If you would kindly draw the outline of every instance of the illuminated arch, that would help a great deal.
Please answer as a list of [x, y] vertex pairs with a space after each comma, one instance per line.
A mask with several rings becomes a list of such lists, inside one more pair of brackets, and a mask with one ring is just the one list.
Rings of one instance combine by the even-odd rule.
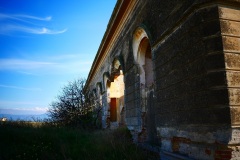
[[107, 98], [109, 106], [109, 113], [110, 127], [116, 127], [120, 125], [124, 125], [125, 123], [125, 117], [121, 115], [124, 115], [124, 92], [125, 88], [123, 70], [123, 61], [121, 61], [121, 56], [119, 56], [114, 58], [111, 64], [111, 67], [110, 78], [105, 75], [104, 82], [106, 86]]
[[117, 69], [119, 69], [120, 66], [122, 68], [120, 68], [123, 72], [124, 74], [125, 70], [124, 59], [122, 55], [118, 55], [120, 56], [115, 57], [112, 63], [112, 68]]
[[133, 54], [135, 62], [138, 62], [138, 54], [139, 46], [142, 40], [142, 39], [146, 38], [149, 39], [147, 34], [145, 30], [141, 27], [138, 27], [135, 31], [133, 35], [133, 40], [132, 44]]
[[138, 27], [135, 31], [133, 37], [133, 41], [132, 45], [134, 58], [135, 62], [139, 65], [140, 73], [140, 81], [141, 85], [144, 85], [144, 88], [149, 87], [153, 84], [153, 68], [152, 57], [150, 41], [148, 37], [147, 32], [142, 27]]

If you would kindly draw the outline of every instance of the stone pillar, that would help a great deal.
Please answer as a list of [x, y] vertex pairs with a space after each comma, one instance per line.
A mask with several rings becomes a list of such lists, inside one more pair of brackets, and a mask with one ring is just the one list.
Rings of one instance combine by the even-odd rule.
[[239, 153], [240, 145], [240, 7], [233, 7], [224, 5], [219, 7], [219, 15], [221, 27], [221, 30], [223, 45], [224, 56], [225, 60], [226, 74], [228, 90], [229, 100], [229, 104], [231, 117], [231, 121], [232, 131], [228, 147], [223, 150], [216, 151], [216, 158], [222, 159], [220, 158], [225, 157], [236, 159], [240, 159], [240, 151]]
[[108, 109], [109, 105], [108, 107], [107, 96], [107, 92], [104, 92], [102, 98], [102, 128], [107, 128], [108, 126], [107, 121], [108, 113]]

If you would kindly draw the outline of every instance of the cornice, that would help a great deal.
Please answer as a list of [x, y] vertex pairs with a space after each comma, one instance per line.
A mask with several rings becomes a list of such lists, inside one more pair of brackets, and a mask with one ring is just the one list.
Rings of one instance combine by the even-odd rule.
[[86, 82], [85, 89], [85, 91], [88, 87], [90, 83], [94, 78], [96, 74], [100, 69], [107, 56], [111, 51], [111, 50], [125, 25], [136, 5], [138, 1], [139, 0], [118, 0], [118, 1], [115, 7], [112, 15], [109, 22], [108, 26], [101, 43], [96, 56], [93, 63]]

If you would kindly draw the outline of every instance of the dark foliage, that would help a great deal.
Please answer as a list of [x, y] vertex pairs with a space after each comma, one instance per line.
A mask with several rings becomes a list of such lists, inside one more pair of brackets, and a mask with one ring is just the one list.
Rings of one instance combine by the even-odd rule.
[[85, 82], [85, 79], [79, 79], [68, 83], [67, 85], [63, 87], [61, 92], [60, 94], [56, 99], [56, 100], [51, 103], [48, 113], [50, 118], [53, 122], [60, 124], [58, 125], [71, 126], [76, 126], [84, 128], [93, 128], [100, 127], [98, 121], [100, 120], [101, 108], [100, 103], [96, 103], [99, 102], [93, 97], [89, 97], [85, 96], [83, 91]]
[[70, 160], [102, 160], [100, 159], [109, 160], [141, 160], [148, 159], [146, 152], [134, 144], [132, 143], [132, 139], [129, 131], [125, 128], [120, 128], [116, 130], [104, 130], [106, 131], [98, 130], [92, 131], [81, 129], [81, 128], [50, 125], [50, 123], [40, 122], [7, 121], [9, 122], [0, 122], [0, 160]]

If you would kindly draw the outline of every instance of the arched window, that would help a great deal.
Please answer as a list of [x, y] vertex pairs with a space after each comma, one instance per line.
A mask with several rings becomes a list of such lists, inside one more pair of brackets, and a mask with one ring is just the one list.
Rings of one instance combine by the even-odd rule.
[[137, 56], [137, 61], [139, 65], [140, 69], [140, 80], [141, 84], [143, 84], [145, 88], [149, 88], [148, 89], [152, 86], [153, 82], [153, 68], [152, 61], [151, 48], [149, 43], [149, 39], [146, 37], [144, 37], [141, 41], [139, 45]]
[[134, 33], [133, 40], [133, 50], [134, 58], [135, 62], [139, 65], [139, 73], [141, 86], [141, 92], [142, 98], [146, 98], [146, 93], [153, 89], [154, 78], [153, 77], [153, 65], [152, 58], [151, 47], [147, 33], [143, 30], [145, 29], [138, 27]]

